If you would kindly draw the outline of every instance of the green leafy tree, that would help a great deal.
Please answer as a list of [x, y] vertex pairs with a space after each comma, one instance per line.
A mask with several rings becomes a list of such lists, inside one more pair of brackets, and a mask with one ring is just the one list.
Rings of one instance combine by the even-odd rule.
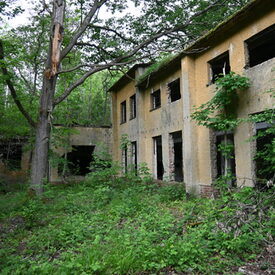
[[5, 0], [0, 2], [0, 15], [2, 15], [0, 18], [0, 22], [4, 21], [3, 20], [3, 16], [6, 17], [10, 18], [15, 16], [19, 14], [23, 11], [22, 7], [20, 6], [17, 0]]

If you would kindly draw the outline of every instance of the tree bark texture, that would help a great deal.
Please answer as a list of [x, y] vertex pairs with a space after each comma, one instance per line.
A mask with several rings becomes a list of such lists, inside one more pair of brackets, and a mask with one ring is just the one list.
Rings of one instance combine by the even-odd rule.
[[65, 6], [65, 0], [55, 0], [53, 3], [53, 17], [51, 33], [51, 39], [47, 59], [46, 68], [44, 72], [42, 92], [40, 100], [40, 104], [39, 115], [36, 130], [36, 137], [33, 157], [32, 161], [31, 178], [31, 187], [37, 195], [41, 195], [43, 191], [43, 183], [48, 180], [48, 163], [49, 145], [51, 130], [51, 119], [53, 108], [53, 101], [56, 88], [57, 73], [60, 65], [60, 56], [63, 33], [63, 26]]

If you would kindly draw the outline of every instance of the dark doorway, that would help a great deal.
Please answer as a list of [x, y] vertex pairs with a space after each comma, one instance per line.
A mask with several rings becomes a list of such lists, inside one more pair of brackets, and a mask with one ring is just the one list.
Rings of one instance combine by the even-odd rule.
[[133, 142], [131, 142], [131, 159], [133, 160], [131, 160], [133, 167], [135, 170], [136, 172], [137, 170], [137, 142], [135, 141]]
[[0, 146], [0, 160], [2, 160], [6, 167], [10, 170], [20, 170], [21, 168], [21, 162], [23, 150], [22, 149], [22, 144], [20, 144], [17, 142], [12, 140], [5, 143], [1, 143]]
[[72, 152], [69, 152], [67, 155], [68, 167], [70, 174], [75, 175], [79, 175], [83, 176], [89, 173], [90, 171], [90, 165], [93, 160], [93, 154], [95, 147], [96, 146], [86, 146], [83, 145], [79, 146], [72, 146]]
[[163, 179], [164, 169], [163, 165], [162, 148], [162, 140], [161, 136], [158, 136], [153, 138], [154, 142], [154, 156], [155, 160], [156, 168], [157, 179], [161, 180]]
[[[216, 132], [216, 142], [215, 146], [216, 156], [216, 178], [218, 178], [222, 176], [232, 175], [234, 178], [236, 175], [235, 154], [234, 140], [234, 136], [233, 133]], [[232, 179], [228, 180], [228, 184], [232, 186], [235, 186], [236, 184], [235, 180]]]
[[273, 127], [270, 123], [261, 122], [256, 124], [257, 135], [256, 144], [256, 153], [255, 158], [256, 164], [256, 168], [257, 186], [261, 188], [266, 187], [266, 182], [270, 180], [274, 182], [275, 173], [275, 169], [273, 161], [274, 157], [273, 153], [274, 151], [274, 147], [273, 143], [275, 138], [274, 132], [269, 130]]
[[176, 132], [171, 134], [173, 143], [173, 166], [174, 180], [180, 182], [184, 181], [183, 180], [183, 162], [182, 139], [182, 132], [180, 131]]

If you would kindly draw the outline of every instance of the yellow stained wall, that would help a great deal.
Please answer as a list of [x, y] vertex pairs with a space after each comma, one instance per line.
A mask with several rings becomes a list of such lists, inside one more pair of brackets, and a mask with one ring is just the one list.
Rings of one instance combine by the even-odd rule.
[[[238, 113], [240, 117], [245, 117], [249, 114], [263, 111], [264, 109], [274, 107], [274, 103], [269, 95], [263, 92], [273, 87], [274, 89], [274, 73], [271, 69], [275, 67], [275, 62], [274, 58], [261, 64], [249, 69], [244, 69], [246, 62], [246, 51], [244, 41], [262, 30], [275, 23], [275, 11], [270, 10], [267, 14], [263, 14], [252, 18], [248, 17], [248, 21], [242, 25], [240, 29], [229, 37], [224, 37], [220, 43], [218, 43], [193, 60], [194, 64], [195, 77], [192, 84], [193, 88], [192, 93], [195, 93], [195, 105], [198, 106], [208, 101], [213, 95], [215, 89], [215, 85], [208, 86], [209, 81], [208, 62], [214, 58], [227, 51], [229, 52], [231, 71], [248, 76], [251, 80], [251, 88], [240, 95], [240, 104]], [[235, 133], [235, 145], [236, 171], [238, 179], [238, 184], [253, 185], [254, 174], [253, 151], [253, 145], [246, 140], [253, 135], [252, 125], [242, 124], [237, 129]], [[197, 136], [197, 140], [193, 140], [193, 146], [196, 147], [197, 142], [197, 180], [191, 185], [210, 185], [213, 179], [211, 163], [210, 142], [209, 130], [201, 126], [195, 126], [194, 130]]]
[[[211, 135], [209, 129], [198, 125], [190, 119], [193, 105], [198, 106], [210, 100], [215, 90], [215, 85], [209, 85], [209, 61], [223, 53], [229, 50], [230, 66], [232, 71], [249, 77], [251, 81], [251, 87], [240, 94], [240, 102], [238, 110], [239, 117], [246, 117], [250, 114], [260, 112], [268, 108], [274, 108], [275, 102], [265, 91], [274, 88], [275, 72], [271, 70], [275, 68], [275, 58], [269, 60], [251, 68], [245, 68], [247, 55], [244, 41], [275, 23], [275, 12], [270, 0], [266, 6], [262, 6], [256, 11], [250, 10], [241, 21], [218, 36], [214, 35], [211, 41], [211, 47], [200, 54], [184, 56], [181, 61], [181, 67], [174, 73], [170, 73], [168, 67], [166, 77], [162, 77], [143, 92], [136, 89], [134, 81], [130, 82], [118, 91], [113, 93], [113, 124], [114, 138], [113, 151], [115, 160], [121, 161], [121, 152], [119, 148], [121, 134], [128, 134], [131, 141], [137, 141], [138, 149], [138, 162], [145, 162], [154, 173], [153, 137], [162, 135], [163, 159], [165, 172], [164, 177], [169, 178], [169, 133], [182, 130], [183, 145], [184, 179], [187, 191], [202, 194], [204, 190], [209, 191], [214, 178], [213, 161], [211, 154]], [[255, 126], [244, 123], [237, 127], [234, 133], [237, 185], [254, 185], [255, 175], [255, 165], [253, 158], [255, 151], [255, 143], [247, 140], [255, 133]], [[181, 99], [176, 102], [168, 103], [167, 83], [177, 78], [181, 77]], [[151, 91], [161, 88], [161, 108], [151, 111], [151, 100], [150, 95]], [[129, 97], [135, 93], [137, 94], [137, 118], [129, 122]], [[120, 102], [127, 100], [127, 123], [120, 125]]]
[[[142, 146], [146, 149], [143, 153], [144, 159], [143, 161], [146, 162], [156, 178], [156, 173], [154, 156], [153, 151], [153, 137], [160, 136], [162, 137], [162, 148], [164, 172], [164, 179], [172, 179], [172, 171], [169, 171], [169, 163], [170, 159], [169, 152], [169, 134], [174, 132], [183, 130], [183, 120], [182, 95], [183, 97], [182, 85], [181, 70], [179, 69], [174, 73], [169, 75], [167, 71], [167, 77], [162, 79], [151, 87], [142, 92], [143, 112], [143, 142]], [[169, 97], [169, 93], [167, 84], [177, 79], [180, 78], [181, 94], [181, 99], [170, 103]], [[151, 94], [152, 90], [158, 90], [159, 88], [161, 92], [161, 107], [151, 111]]]
[[[137, 141], [138, 135], [140, 130], [138, 126], [138, 119], [140, 112], [137, 101], [136, 104], [137, 110], [137, 114], [136, 118], [130, 120], [130, 97], [136, 93], [136, 89], [134, 81], [131, 81], [125, 85], [119, 92], [112, 92], [112, 111], [113, 133], [113, 159], [120, 163], [122, 159], [121, 156], [122, 156], [120, 146], [121, 141], [121, 137], [123, 134], [127, 134], [130, 141]], [[126, 122], [121, 124], [121, 103], [126, 100]], [[136, 99], [138, 102], [138, 95], [136, 95]]]
[[[114, 160], [121, 162], [121, 155], [120, 142], [122, 134], [127, 134], [130, 141], [137, 141], [138, 163], [145, 162], [154, 175], [153, 139], [153, 137], [161, 135], [162, 137], [163, 159], [165, 174], [163, 176], [167, 178], [171, 176], [169, 172], [169, 133], [183, 130], [183, 124], [182, 99], [173, 102], [169, 102], [169, 94], [167, 84], [181, 77], [180, 68], [175, 72], [168, 74], [166, 78], [161, 79], [156, 83], [154, 85], [143, 91], [139, 91], [135, 86], [134, 80], [126, 84], [121, 90], [112, 93], [113, 119], [113, 156]], [[153, 90], [161, 89], [161, 107], [151, 111], [151, 92]], [[130, 108], [130, 96], [136, 93], [137, 118], [129, 120]], [[126, 123], [121, 124], [120, 111], [121, 106], [119, 105], [126, 100], [127, 112], [127, 119]]]

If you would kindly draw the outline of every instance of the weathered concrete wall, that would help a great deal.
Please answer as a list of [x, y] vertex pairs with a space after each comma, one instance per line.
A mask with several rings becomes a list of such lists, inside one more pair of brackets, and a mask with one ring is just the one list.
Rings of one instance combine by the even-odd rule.
[[[182, 131], [183, 128], [182, 99], [172, 102], [169, 99], [169, 93], [167, 84], [178, 78], [181, 78], [180, 67], [175, 73], [167, 73], [167, 76], [145, 90], [140, 92], [135, 86], [135, 82], [133, 81], [124, 86], [120, 91], [113, 93], [112, 101], [113, 101], [113, 146], [113, 160], [121, 162], [121, 158], [120, 139], [123, 134], [127, 134], [130, 141], [137, 141], [138, 153], [138, 163], [145, 162], [156, 177], [153, 149], [153, 137], [162, 135], [162, 147], [164, 171], [164, 178], [167, 179], [171, 178], [171, 171], [169, 163], [169, 133], [177, 131]], [[129, 97], [136, 93], [137, 107], [137, 115], [135, 119], [129, 120]], [[152, 110], [151, 105], [151, 91], [161, 89], [161, 107], [156, 109]], [[127, 119], [126, 123], [120, 124], [120, 104], [126, 100], [127, 106]]]
[[[213, 156], [213, 135], [208, 128], [197, 125], [190, 117], [194, 105], [199, 106], [212, 98], [215, 91], [215, 84], [210, 84], [209, 61], [225, 52], [229, 51], [230, 66], [232, 71], [250, 78], [252, 87], [240, 94], [240, 103], [237, 110], [238, 116], [244, 118], [251, 114], [263, 111], [267, 108], [274, 108], [275, 102], [265, 91], [275, 87], [274, 78], [275, 58], [271, 59], [252, 68], [247, 68], [247, 55], [245, 43], [247, 39], [275, 23], [275, 13], [273, 1], [267, 1], [266, 5], [262, 4], [256, 9], [247, 9], [245, 14], [238, 15], [241, 19], [237, 21], [231, 20], [226, 30], [215, 37], [215, 30], [212, 35], [205, 43], [205, 50], [199, 53], [186, 55], [182, 59], [180, 68], [175, 72], [170, 72], [175, 68], [168, 68], [165, 77], [162, 73], [156, 81], [143, 91], [138, 91], [135, 87], [135, 80], [131, 81], [117, 92], [113, 93], [113, 126], [114, 134], [113, 145], [114, 159], [121, 162], [121, 152], [119, 148], [120, 139], [122, 134], [128, 134], [130, 141], [138, 141], [138, 162], [146, 162], [156, 178], [156, 173], [153, 150], [153, 137], [162, 136], [164, 178], [171, 179], [171, 155], [169, 134], [176, 131], [182, 131], [183, 144], [184, 180], [187, 192], [210, 196], [213, 191], [212, 182], [216, 175]], [[255, 144], [247, 139], [252, 137], [255, 130], [253, 125], [243, 123], [234, 131], [237, 184], [253, 185], [255, 177], [255, 165], [253, 158], [255, 151]], [[137, 118], [120, 125], [120, 102], [127, 100], [127, 111], [129, 115], [129, 97], [135, 93], [137, 94]], [[169, 102], [167, 84], [178, 77], [181, 79], [181, 99], [175, 102]], [[161, 107], [151, 111], [151, 91], [161, 89]]]
[[[275, 87], [275, 58], [272, 59], [244, 71], [244, 74], [250, 79], [251, 87], [246, 91], [240, 94], [240, 102], [238, 115], [243, 118], [247, 117], [247, 115], [261, 112], [267, 109], [275, 108], [275, 102], [274, 97], [272, 100], [271, 94], [266, 92]], [[253, 186], [256, 178], [255, 171], [255, 163], [253, 159], [255, 152], [255, 142], [250, 139], [255, 133], [255, 125], [244, 123], [237, 128], [235, 135], [236, 143], [235, 147], [236, 161], [236, 167], [239, 185], [246, 185]]]
[[[195, 67], [195, 76], [193, 79], [193, 88], [191, 92], [196, 94], [195, 99], [192, 103], [198, 106], [210, 100], [215, 90], [215, 84], [209, 85], [209, 73], [208, 62], [214, 58], [227, 51], [229, 52], [231, 71], [248, 76], [251, 81], [251, 88], [240, 94], [240, 104], [238, 108], [238, 116], [242, 117], [246, 117], [250, 114], [263, 111], [265, 109], [274, 107], [275, 102], [271, 99], [270, 95], [263, 93], [274, 86], [274, 72], [272, 72], [275, 62], [274, 58], [249, 69], [245, 69], [246, 61], [246, 55], [244, 41], [274, 23], [275, 13], [274, 9], [263, 13], [259, 12], [256, 16], [248, 17], [246, 22], [239, 26], [238, 30], [228, 35], [225, 32], [224, 37], [219, 37], [219, 42], [208, 50], [194, 59]], [[193, 130], [196, 134], [197, 138], [192, 140], [191, 148], [196, 148], [197, 154], [196, 160], [197, 178], [187, 183], [188, 188], [200, 186], [201, 192], [204, 188], [208, 190], [213, 178], [211, 163], [211, 151], [209, 130], [201, 126], [195, 126]], [[235, 133], [235, 145], [236, 171], [238, 179], [238, 184], [253, 185], [254, 171], [255, 167], [253, 161], [253, 144], [247, 141], [253, 134], [252, 125], [242, 124], [237, 129]], [[183, 93], [189, 93], [188, 88]]]
[[[138, 141], [140, 131], [139, 120], [141, 115], [142, 117], [141, 110], [139, 107], [141, 105], [140, 101], [140, 97], [138, 92], [135, 86], [135, 82], [131, 81], [122, 88], [122, 90], [116, 93], [112, 93], [112, 114], [113, 136], [113, 160], [121, 162], [122, 158], [121, 148], [120, 150], [121, 137], [123, 134], [127, 134], [130, 141]], [[130, 97], [134, 95], [136, 93], [136, 107], [137, 105], [136, 112], [137, 110], [136, 118], [130, 120]], [[126, 101], [126, 122], [121, 124], [121, 103]]]
[[[95, 146], [94, 154], [105, 152], [111, 155], [112, 153], [112, 128], [92, 127], [73, 127], [74, 133], [70, 136], [69, 141], [70, 146], [84, 145]], [[62, 181], [58, 175], [58, 169], [55, 167], [50, 167], [50, 181], [55, 182]], [[64, 155], [65, 149], [61, 147], [57, 148], [54, 148], [55, 152], [60, 156]], [[72, 150], [68, 150], [67, 153], [71, 151]], [[77, 178], [79, 177], [74, 177]]]
[[[170, 103], [169, 96], [168, 84], [178, 78], [182, 79], [181, 78], [180, 70], [178, 70], [174, 73], [169, 75], [168, 71], [166, 78], [162, 79], [157, 83], [145, 90], [142, 94], [143, 102], [144, 102], [143, 107], [144, 108], [143, 113], [143, 147], [148, 149], [144, 153], [144, 160], [148, 165], [148, 167], [154, 172], [154, 176], [156, 179], [156, 165], [153, 152], [153, 137], [160, 136], [162, 137], [162, 148], [164, 172], [163, 178], [168, 180], [172, 178], [172, 172], [169, 168], [170, 159], [169, 156], [169, 134], [174, 132], [183, 130], [182, 111], [182, 82], [181, 85], [181, 99]], [[151, 103], [151, 91], [160, 89], [161, 93], [161, 107], [157, 109], [152, 110]]]
[[198, 165], [197, 134], [197, 128], [194, 121], [192, 121], [190, 116], [192, 112], [192, 106], [194, 106], [196, 102], [195, 93], [193, 92], [195, 89], [195, 64], [194, 59], [187, 56], [182, 59], [182, 64], [183, 94], [183, 150], [184, 172], [184, 180], [186, 187], [187, 192], [196, 194], [199, 192], [197, 183], [196, 185], [198, 174]]
[[[112, 129], [109, 127], [73, 127], [74, 133], [70, 136], [68, 144], [66, 147], [70, 148], [67, 153], [71, 151], [71, 146], [87, 145], [91, 146], [95, 146], [94, 154], [99, 154], [103, 158], [105, 154], [100, 154], [104, 152], [112, 156]], [[15, 182], [28, 180], [30, 168], [31, 151], [23, 151], [21, 161], [21, 170], [9, 170], [0, 160], [0, 179], [5, 177], [5, 180]], [[62, 180], [58, 175], [58, 171], [57, 167], [49, 167], [49, 174], [50, 182], [58, 182]], [[60, 156], [64, 155], [66, 148], [61, 147], [52, 149]], [[74, 177], [77, 179], [78, 177]]]

